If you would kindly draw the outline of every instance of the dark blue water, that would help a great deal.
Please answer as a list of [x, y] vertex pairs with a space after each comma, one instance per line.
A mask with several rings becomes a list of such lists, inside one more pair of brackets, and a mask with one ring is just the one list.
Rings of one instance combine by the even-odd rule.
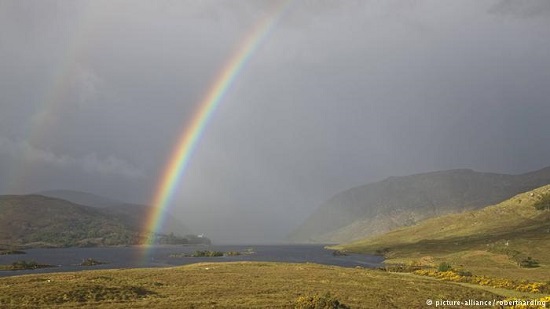
[[[0, 264], [10, 264], [19, 260], [34, 261], [40, 264], [56, 265], [56, 267], [31, 270], [9, 271], [0, 271], [0, 277], [36, 273], [42, 273], [99, 269], [131, 268], [146, 267], [168, 267], [203, 262], [256, 261], [264, 261], [302, 263], [315, 263], [347, 267], [354, 267], [358, 266], [370, 268], [380, 267], [383, 262], [383, 257], [370, 255], [352, 254], [345, 256], [334, 256], [330, 250], [324, 249], [322, 245], [226, 245], [222, 246], [155, 246], [144, 255], [144, 249], [140, 247], [75, 248], [39, 249], [31, 249], [25, 250], [26, 254], [20, 255], [0, 255]], [[246, 252], [251, 251], [255, 253], [236, 256], [210, 257], [195, 258], [189, 257], [169, 257], [173, 254], [192, 253], [197, 250], [206, 250], [227, 252], [231, 251]], [[87, 267], [79, 266], [82, 261], [89, 258], [109, 263], [101, 265]]]

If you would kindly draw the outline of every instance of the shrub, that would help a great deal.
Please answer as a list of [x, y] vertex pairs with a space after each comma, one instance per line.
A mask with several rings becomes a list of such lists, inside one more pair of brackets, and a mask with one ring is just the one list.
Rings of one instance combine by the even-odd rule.
[[433, 270], [419, 270], [414, 272], [415, 274], [420, 275], [428, 276], [448, 281], [459, 282], [463, 282], [481, 285], [484, 286], [490, 286], [496, 288], [510, 289], [522, 292], [537, 293], [546, 293], [550, 292], [550, 282], [545, 282], [515, 281], [502, 278], [493, 278], [485, 276], [474, 275], [470, 273], [470, 275], [462, 275], [457, 272], [452, 270], [444, 272], [437, 272]]
[[439, 272], [443, 272], [450, 271], [452, 268], [450, 264], [446, 262], [443, 262], [439, 264], [438, 269]]
[[528, 268], [532, 268], [539, 267], [539, 262], [536, 260], [532, 259], [532, 257], [527, 257], [527, 258], [520, 261], [519, 264], [520, 267]]
[[540, 200], [534, 203], [534, 207], [539, 210], [550, 210], [550, 194], [544, 194]]
[[472, 277], [473, 275], [470, 271], [460, 270], [457, 271], [458, 275], [465, 277]]

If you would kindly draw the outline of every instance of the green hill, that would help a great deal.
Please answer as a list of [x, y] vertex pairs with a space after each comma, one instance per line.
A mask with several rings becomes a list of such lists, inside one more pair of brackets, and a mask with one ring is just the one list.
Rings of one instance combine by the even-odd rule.
[[427, 218], [481, 208], [507, 199], [515, 195], [550, 183], [550, 167], [536, 171], [519, 175], [511, 175], [488, 173], [482, 173], [464, 169], [443, 171], [399, 177], [391, 177], [382, 181], [358, 187], [339, 193], [319, 207], [317, 211], [288, 237], [292, 242], [308, 242], [341, 243], [387, 232], [400, 227], [413, 225]]
[[[448, 261], [457, 265], [462, 265], [479, 273], [501, 276], [505, 272], [513, 278], [539, 278], [545, 281], [550, 275], [550, 184], [525, 193], [520, 194], [498, 204], [481, 209], [427, 219], [415, 225], [398, 229], [382, 235], [335, 247], [342, 250], [358, 252], [383, 253], [392, 262], [412, 261], [416, 259], [427, 262]], [[537, 266], [535, 272], [527, 266]], [[527, 265], [528, 261], [535, 261], [534, 265]]]
[[38, 195], [5, 195], [0, 197], [0, 244], [8, 244], [12, 246], [24, 245], [29, 246], [80, 246], [133, 244], [140, 243], [140, 232], [124, 224], [120, 218], [110, 216], [94, 208], [76, 204], [64, 200]]
[[[101, 212], [110, 216], [114, 216], [118, 218], [126, 225], [135, 230], [142, 230], [143, 218], [148, 217], [149, 206], [145, 205], [127, 203], [98, 195], [80, 191], [68, 190], [52, 190], [48, 191], [43, 191], [37, 194], [66, 200], [76, 204], [94, 207], [101, 208]], [[178, 220], [171, 215], [167, 215], [164, 223], [159, 232], [166, 234], [172, 233], [181, 236], [191, 234], [191, 230]]]

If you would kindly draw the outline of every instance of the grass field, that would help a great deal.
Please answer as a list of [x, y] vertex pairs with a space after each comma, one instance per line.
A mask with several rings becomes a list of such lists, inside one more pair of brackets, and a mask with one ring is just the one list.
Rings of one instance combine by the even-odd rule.
[[295, 308], [298, 297], [330, 294], [344, 304], [352, 308], [425, 308], [427, 299], [467, 299], [490, 300], [504, 298], [488, 291], [424, 277], [389, 273], [381, 271], [355, 268], [346, 268], [313, 264], [264, 263], [257, 262], [240, 262], [236, 263], [203, 263], [171, 268], [84, 271], [75, 273], [40, 274], [0, 278], [0, 308], [46, 308], [50, 307], [73, 308], [268, 308]]

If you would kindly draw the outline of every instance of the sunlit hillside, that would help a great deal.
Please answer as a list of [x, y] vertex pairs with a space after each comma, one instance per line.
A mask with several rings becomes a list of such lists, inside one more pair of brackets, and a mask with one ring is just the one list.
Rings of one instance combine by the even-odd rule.
[[[515, 196], [501, 203], [478, 210], [465, 212], [428, 219], [413, 226], [403, 228], [378, 236], [339, 246], [340, 249], [359, 252], [367, 252], [383, 254], [390, 258], [389, 262], [422, 262], [432, 264], [443, 261], [462, 266], [478, 273], [505, 275], [521, 279], [550, 278], [550, 184]], [[520, 266], [530, 260], [536, 261], [536, 267], [530, 268]]]
[[384, 233], [400, 227], [413, 225], [420, 221], [431, 217], [477, 209], [500, 202], [515, 195], [550, 183], [550, 168], [545, 168], [540, 170], [519, 175], [483, 173], [465, 169], [433, 172], [400, 177], [391, 177], [385, 180], [361, 186], [339, 193], [319, 207], [300, 227], [291, 234], [290, 239], [296, 242], [313, 242], [336, 243], [349, 242], [370, 236]]

